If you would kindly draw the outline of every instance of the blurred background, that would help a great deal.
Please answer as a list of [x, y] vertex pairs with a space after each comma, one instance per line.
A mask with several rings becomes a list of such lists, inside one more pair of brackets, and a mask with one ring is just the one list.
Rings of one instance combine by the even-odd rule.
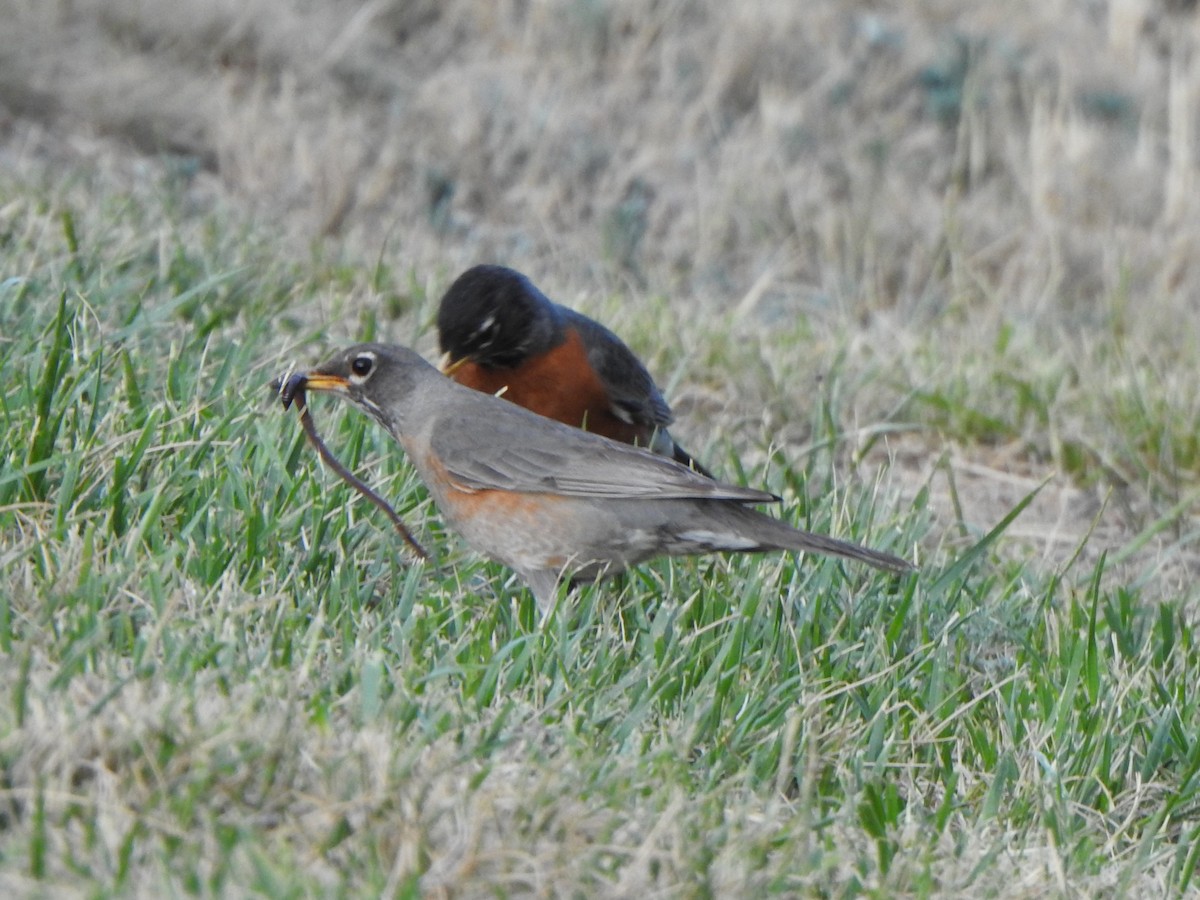
[[1197, 290], [1197, 104], [1200, 94], [1196, 4], [1187, 0], [1102, 0], [717, 2], [713, 0], [220, 0], [4, 0], [6, 26], [0, 36], [0, 161], [132, 168], [147, 159], [273, 224], [300, 250], [330, 241], [366, 258], [387, 254], [419, 269], [454, 271], [477, 260], [496, 259], [573, 286], [612, 279], [729, 304], [750, 300], [776, 312], [836, 306], [928, 317], [950, 305], [1002, 303], [1032, 316], [1055, 304], [1088, 319], [1097, 296], [1154, 292], [1189, 297]]

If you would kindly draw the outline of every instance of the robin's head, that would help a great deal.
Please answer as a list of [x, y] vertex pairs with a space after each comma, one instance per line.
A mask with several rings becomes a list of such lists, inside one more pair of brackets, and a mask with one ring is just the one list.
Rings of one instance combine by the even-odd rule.
[[402, 430], [401, 418], [407, 400], [429, 376], [437, 377], [436, 370], [417, 353], [405, 347], [371, 343], [353, 346], [306, 373], [294, 375], [282, 387], [285, 402], [301, 387], [307, 390], [328, 392], [341, 395], [375, 418], [385, 427], [397, 434]]
[[518, 365], [531, 355], [550, 349], [562, 340], [562, 326], [557, 308], [527, 277], [512, 269], [493, 265], [479, 265], [469, 269], [455, 280], [442, 298], [437, 319], [440, 347], [443, 354], [443, 371], [451, 372], [456, 364], [468, 361], [490, 368], [509, 368]]

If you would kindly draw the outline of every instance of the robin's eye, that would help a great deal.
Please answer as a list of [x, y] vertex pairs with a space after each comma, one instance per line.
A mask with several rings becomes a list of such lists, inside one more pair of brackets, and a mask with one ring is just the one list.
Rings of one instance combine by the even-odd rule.
[[354, 359], [351, 365], [351, 370], [353, 374], [359, 377], [364, 377], [371, 373], [374, 361], [372, 357], [367, 355], [360, 355]]

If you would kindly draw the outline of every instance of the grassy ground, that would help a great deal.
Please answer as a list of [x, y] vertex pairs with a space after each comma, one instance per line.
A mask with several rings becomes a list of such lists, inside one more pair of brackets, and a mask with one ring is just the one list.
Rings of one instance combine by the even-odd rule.
[[[262, 242], [216, 213], [175, 218], [170, 182], [144, 194], [105, 195], [102, 185], [8, 185], [4, 269], [3, 300], [2, 650], [3, 884], [20, 892], [458, 892], [753, 893], [770, 890], [844, 894], [1160, 890], [1192, 883], [1197, 849], [1200, 651], [1189, 601], [1148, 602], [1136, 583], [1105, 587], [1106, 561], [1052, 570], [993, 555], [992, 537], [931, 534], [927, 490], [903, 506], [872, 482], [835, 476], [832, 452], [748, 464], [744, 479], [811, 501], [803, 515], [811, 526], [918, 555], [922, 576], [897, 582], [818, 559], [709, 560], [647, 565], [621, 583], [589, 591], [539, 629], [530, 597], [500, 569], [459, 551], [378, 429], [319, 408], [331, 440], [350, 463], [370, 469], [441, 556], [438, 568], [407, 565], [386, 525], [317, 467], [293, 419], [271, 404], [265, 381], [315, 340], [288, 310], [313, 303], [341, 316], [379, 274], [333, 266], [280, 264]], [[845, 438], [834, 402], [811, 413], [815, 448], [839, 446]], [[409, 291], [392, 299], [411, 321], [428, 321], [429, 296]]]
[[[425, 894], [1159, 896], [1196, 890], [1200, 840], [1200, 650], [1196, 639], [1200, 357], [1196, 286], [1194, 10], [1187, 4], [1020, 4], [1019, 15], [897, 3], [884, 12], [814, 1], [801, 24], [782, 3], [723, 18], [706, 4], [476, 4], [369, 4], [357, 20], [338, 4], [141, 5], [97, 0], [69, 5], [17, 4], [23, 28], [0, 33], [0, 832], [0, 885], [8, 895]], [[321, 469], [265, 382], [348, 341], [375, 337], [430, 348], [433, 305], [462, 262], [509, 261], [626, 335], [669, 389], [683, 442], [727, 477], [783, 493], [785, 515], [812, 528], [914, 556], [922, 574], [898, 581], [829, 561], [782, 556], [658, 562], [575, 597], [543, 627], [520, 584], [448, 536], [401, 456], [372, 425], [325, 402], [313, 410], [332, 448], [396, 502], [438, 563], [410, 566], [385, 521]], [[98, 132], [171, 153], [149, 159]]]

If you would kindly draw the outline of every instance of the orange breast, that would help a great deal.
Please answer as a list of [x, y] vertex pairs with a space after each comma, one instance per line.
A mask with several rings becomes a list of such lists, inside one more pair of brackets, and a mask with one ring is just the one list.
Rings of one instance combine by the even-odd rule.
[[422, 474], [448, 524], [479, 552], [520, 570], [555, 569], [564, 567], [577, 552], [587, 549], [579, 529], [587, 524], [574, 500], [551, 494], [531, 494], [498, 490], [469, 490], [456, 483], [438, 460], [426, 455], [422, 460]]
[[459, 367], [452, 376], [458, 382], [482, 392], [495, 394], [503, 390], [503, 398], [539, 414], [626, 443], [648, 444], [652, 429], [626, 423], [613, 414], [608, 392], [588, 361], [586, 349], [576, 330], [568, 329], [566, 339], [551, 351], [529, 359], [517, 367], [505, 369], [488, 369], [469, 362]]

